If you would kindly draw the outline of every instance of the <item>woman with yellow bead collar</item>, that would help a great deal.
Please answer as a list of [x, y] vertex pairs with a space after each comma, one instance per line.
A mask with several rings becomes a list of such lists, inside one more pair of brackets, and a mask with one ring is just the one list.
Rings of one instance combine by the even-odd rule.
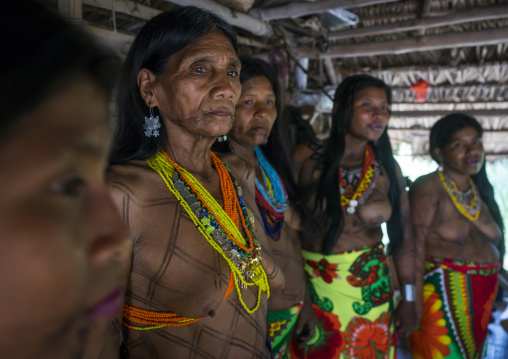
[[419, 326], [410, 339], [411, 348], [415, 358], [481, 358], [484, 351], [488, 325], [498, 287], [498, 275], [504, 253], [503, 221], [497, 204], [494, 198], [494, 191], [487, 177], [484, 160], [485, 154], [482, 142], [483, 128], [475, 119], [466, 115], [455, 113], [440, 119], [431, 129], [429, 151], [433, 159], [440, 164], [438, 170], [417, 179], [410, 189], [410, 206], [417, 250], [417, 263], [420, 275], [417, 280], [423, 288], [423, 309]]

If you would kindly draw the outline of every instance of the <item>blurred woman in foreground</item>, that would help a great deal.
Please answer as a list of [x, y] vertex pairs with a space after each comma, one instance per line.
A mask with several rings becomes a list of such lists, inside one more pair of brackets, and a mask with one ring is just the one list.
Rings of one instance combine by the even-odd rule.
[[441, 119], [431, 128], [429, 153], [440, 166], [437, 171], [418, 178], [411, 187], [409, 194], [412, 220], [417, 248], [417, 263], [421, 273], [425, 272], [423, 279], [423, 311], [418, 330], [409, 338], [414, 358], [481, 358], [484, 351], [488, 325], [498, 288], [498, 276], [505, 250], [503, 221], [497, 204], [494, 198], [494, 191], [487, 177], [485, 165], [485, 153], [482, 142], [483, 129], [475, 119], [466, 115], [454, 113]]
[[[107, 192], [105, 176], [112, 136], [108, 108], [108, 102], [118, 66], [116, 59], [93, 42], [91, 38], [38, 3], [27, 1], [0, 2], [0, 45], [4, 51], [0, 59], [1, 76], [0, 87], [1, 138], [0, 163], [0, 234], [0, 357], [12, 359], [58, 359], [81, 358], [88, 346], [87, 358], [97, 358], [103, 347], [104, 330], [113, 315], [123, 304], [123, 268], [130, 250], [128, 235]], [[91, 344], [89, 338], [100, 338]]]

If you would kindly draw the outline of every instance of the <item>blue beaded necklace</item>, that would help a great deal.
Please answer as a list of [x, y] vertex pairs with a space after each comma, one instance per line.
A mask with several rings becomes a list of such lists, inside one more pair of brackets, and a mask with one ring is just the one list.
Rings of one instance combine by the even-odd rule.
[[258, 145], [254, 149], [257, 159], [258, 165], [262, 172], [265, 186], [262, 185], [256, 177], [255, 181], [257, 190], [258, 189], [265, 199], [277, 213], [283, 213], [287, 208], [287, 201], [286, 194], [281, 179], [275, 170], [265, 157]]

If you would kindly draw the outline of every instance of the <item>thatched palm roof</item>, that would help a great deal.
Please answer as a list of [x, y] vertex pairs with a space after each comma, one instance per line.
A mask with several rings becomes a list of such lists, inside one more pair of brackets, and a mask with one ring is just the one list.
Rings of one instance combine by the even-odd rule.
[[[146, 21], [160, 12], [174, 6], [196, 5], [211, 9], [225, 16], [237, 29], [241, 46], [241, 53], [269, 58], [270, 53], [285, 53], [288, 58], [289, 74], [286, 83], [289, 93], [298, 87], [294, 76], [297, 60], [308, 59], [307, 74], [307, 91], [319, 93], [321, 88], [333, 93], [333, 88], [346, 76], [357, 73], [368, 73], [381, 78], [392, 87], [394, 101], [390, 135], [395, 146], [403, 141], [411, 143], [415, 155], [426, 153], [428, 130], [440, 116], [453, 111], [466, 112], [479, 119], [486, 129], [485, 140], [487, 152], [491, 158], [508, 157], [508, 69], [508, 2], [499, 0], [319, 0], [310, 2], [278, 0], [48, 0], [69, 16], [82, 19], [85, 28], [101, 37], [122, 54], [126, 53], [135, 34]], [[412, 88], [420, 79], [429, 84], [425, 103], [418, 103]]]

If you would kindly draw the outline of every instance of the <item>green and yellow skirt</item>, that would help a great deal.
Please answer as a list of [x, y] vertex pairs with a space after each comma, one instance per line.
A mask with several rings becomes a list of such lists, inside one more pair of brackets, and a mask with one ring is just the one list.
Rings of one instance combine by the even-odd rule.
[[379, 243], [356, 250], [337, 254], [327, 255], [311, 252], [303, 251], [305, 269], [308, 279], [308, 286], [313, 302], [317, 322], [314, 337], [302, 348], [293, 339], [289, 348], [291, 358], [323, 359], [342, 358], [395, 358], [394, 330], [392, 317], [393, 305], [393, 289], [383, 245]]

